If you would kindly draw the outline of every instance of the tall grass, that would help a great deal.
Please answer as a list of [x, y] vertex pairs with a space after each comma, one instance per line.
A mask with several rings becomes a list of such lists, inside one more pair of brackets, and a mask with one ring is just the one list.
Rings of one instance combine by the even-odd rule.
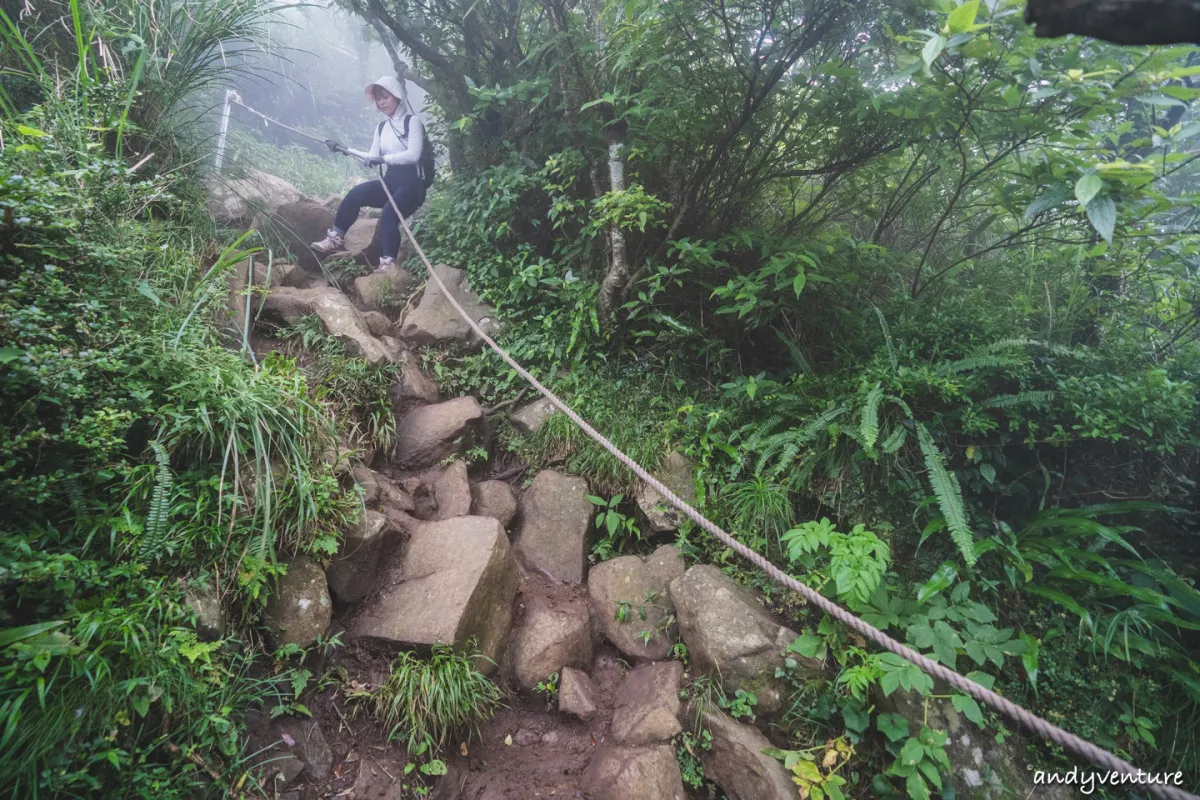
[[462, 731], [470, 732], [473, 725], [478, 736], [477, 721], [491, 718], [501, 706], [502, 695], [498, 687], [475, 669], [472, 655], [455, 653], [449, 646], [436, 645], [428, 659], [424, 659], [411, 652], [402, 652], [393, 663], [391, 673], [374, 695], [374, 712], [387, 728], [389, 740], [403, 739], [411, 753], [430, 745], [440, 748], [451, 733]]
[[[32, 5], [19, 24], [0, 9], [0, 45], [15, 56], [0, 75], [24, 78], [39, 87], [43, 102], [58, 104], [60, 112], [86, 121], [94, 103], [109, 104], [115, 92], [121, 100], [112, 108], [115, 124], [105, 143], [118, 156], [125, 151], [127, 139], [132, 139], [139, 155], [155, 149], [161, 159], [174, 150], [178, 134], [197, 120], [212, 104], [209, 92], [231, 84], [238, 76], [253, 75], [251, 54], [271, 46], [268, 26], [283, 6], [275, 0], [173, 0], [151, 3], [134, 0], [49, 0]], [[0, 106], [15, 113], [15, 106], [0, 85]]]

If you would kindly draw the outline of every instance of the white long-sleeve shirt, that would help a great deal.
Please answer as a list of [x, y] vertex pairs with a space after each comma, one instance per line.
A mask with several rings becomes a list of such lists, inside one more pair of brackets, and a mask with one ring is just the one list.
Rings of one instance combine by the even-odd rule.
[[408, 112], [406, 108], [399, 108], [392, 117], [386, 120], [382, 127], [382, 133], [378, 125], [369, 153], [348, 148], [348, 152], [360, 158], [376, 157], [382, 156], [386, 165], [393, 166], [418, 164], [423, 150], [425, 134], [423, 125], [417, 116], [413, 115], [409, 122], [407, 142], [402, 138], [404, 127], [404, 119]]

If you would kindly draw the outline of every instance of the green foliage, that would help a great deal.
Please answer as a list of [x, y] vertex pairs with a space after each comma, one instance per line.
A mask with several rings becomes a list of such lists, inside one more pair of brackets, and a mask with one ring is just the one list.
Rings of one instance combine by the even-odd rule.
[[396, 364], [371, 365], [365, 359], [348, 356], [343, 344], [325, 332], [322, 321], [314, 315], [310, 315], [278, 331], [279, 338], [297, 343], [308, 361], [303, 370], [308, 382], [313, 388], [313, 398], [323, 403], [338, 421], [343, 440], [356, 447], [387, 449], [391, 447], [395, 430], [395, 418], [388, 392], [400, 377], [401, 367]]
[[483, 657], [476, 654], [457, 654], [448, 646], [435, 645], [429, 658], [422, 658], [411, 652], [401, 652], [393, 663], [389, 676], [373, 695], [374, 714], [387, 727], [389, 740], [402, 739], [411, 754], [428, 746], [435, 753], [440, 751], [450, 733], [464, 732], [468, 734], [479, 721], [491, 718], [501, 706], [502, 695], [499, 688], [475, 669], [474, 659]]
[[[17, 53], [31, 107], [18, 116], [5, 109], [0, 157], [0, 409], [0, 489], [6, 497], [5, 535], [0, 538], [0, 664], [0, 734], [4, 751], [23, 755], [0, 763], [0, 781], [15, 796], [187, 797], [208, 787], [244, 776], [242, 713], [256, 706], [303, 711], [299, 696], [312, 674], [262, 653], [252, 625], [283, 559], [300, 550], [326, 552], [354, 515], [355, 498], [345, 496], [321, 455], [334, 437], [333, 421], [292, 361], [275, 356], [255, 365], [224, 345], [216, 330], [228, 272], [250, 255], [239, 240], [223, 242], [196, 210], [204, 207], [203, 193], [175, 133], [186, 127], [186, 105], [239, 64], [241, 44], [254, 42], [265, 3], [160, 4], [153, 13], [141, 4], [41, 4], [16, 27], [2, 19], [5, 52]], [[200, 640], [183, 580], [208, 584], [220, 597], [230, 628], [221, 641]], [[148, 58], [170, 43], [171, 59]]]
[[[847, 534], [836, 531], [827, 517], [818, 522], [807, 522], [783, 535], [781, 541], [785, 545], [788, 558], [795, 565], [804, 567], [809, 581], [820, 587], [832, 580], [836, 597], [853, 609], [863, 607], [879, 587], [890, 561], [890, 555], [886, 545], [873, 533], [860, 524]], [[828, 559], [827, 569], [820, 563]]]

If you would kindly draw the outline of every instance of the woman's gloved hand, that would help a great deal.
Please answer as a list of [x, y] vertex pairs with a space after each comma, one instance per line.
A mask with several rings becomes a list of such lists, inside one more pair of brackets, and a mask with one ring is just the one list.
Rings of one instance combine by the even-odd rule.
[[345, 147], [335, 140], [330, 139], [326, 139], [324, 142], [331, 152], [344, 151]]
[[367, 157], [364, 161], [364, 165], [368, 167], [376, 167], [384, 164], [386, 160], [381, 156], [373, 156], [371, 157]]

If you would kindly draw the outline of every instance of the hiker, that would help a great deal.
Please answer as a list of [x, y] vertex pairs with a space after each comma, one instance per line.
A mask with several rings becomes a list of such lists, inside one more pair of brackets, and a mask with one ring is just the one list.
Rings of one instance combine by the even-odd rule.
[[[424, 128], [419, 118], [412, 114], [403, 84], [394, 77], [385, 76], [366, 86], [363, 92], [387, 118], [377, 126], [370, 151], [366, 153], [346, 148], [332, 139], [325, 142], [331, 151], [338, 151], [358, 157], [369, 167], [387, 165], [384, 181], [400, 212], [407, 220], [425, 201], [427, 183], [422, 156], [426, 146]], [[379, 182], [372, 180], [353, 187], [342, 200], [335, 216], [334, 225], [323, 240], [311, 244], [313, 251], [327, 255], [345, 248], [344, 235], [357, 218], [362, 207], [382, 208], [380, 223], [382, 252], [377, 272], [384, 272], [394, 265], [401, 243], [399, 221]]]

